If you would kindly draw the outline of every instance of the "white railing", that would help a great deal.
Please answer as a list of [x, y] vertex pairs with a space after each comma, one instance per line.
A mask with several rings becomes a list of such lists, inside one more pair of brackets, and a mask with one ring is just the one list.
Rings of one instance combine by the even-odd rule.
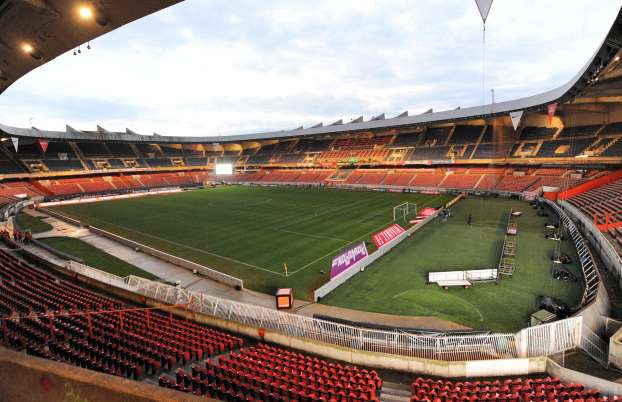
[[609, 345], [587, 326], [583, 326], [581, 340], [581, 349], [585, 351], [588, 355], [605, 367], [608, 367], [609, 363]]
[[388, 331], [363, 328], [297, 315], [211, 296], [136, 277], [131, 275], [128, 279], [128, 284], [134, 291], [147, 297], [171, 304], [189, 304], [190, 309], [203, 314], [254, 327], [263, 328], [291, 336], [300, 337], [359, 350], [430, 359], [450, 361], [477, 360], [540, 356], [552, 354], [577, 347], [580, 342], [582, 317], [576, 317], [536, 327], [524, 329], [517, 334], [508, 333], [463, 335], [421, 335], [410, 334], [399, 331]]
[[568, 216], [564, 210], [555, 203], [545, 199], [541, 199], [554, 210], [559, 217], [561, 222], [573, 240], [579, 259], [580, 266], [582, 270], [585, 284], [584, 292], [581, 303], [581, 308], [595, 300], [597, 295], [600, 282], [599, 274], [597, 270], [595, 262], [591, 252], [582, 235], [572, 220]]
[[546, 356], [574, 348], [580, 345], [582, 331], [581, 330], [583, 316], [578, 316], [557, 321], [547, 324], [539, 325], [521, 330], [517, 335], [517, 345], [520, 357], [529, 357]]
[[93, 279], [106, 284], [127, 289], [131, 289], [127, 284], [128, 279], [82, 264], [72, 260], [65, 261], [65, 268], [68, 270]]

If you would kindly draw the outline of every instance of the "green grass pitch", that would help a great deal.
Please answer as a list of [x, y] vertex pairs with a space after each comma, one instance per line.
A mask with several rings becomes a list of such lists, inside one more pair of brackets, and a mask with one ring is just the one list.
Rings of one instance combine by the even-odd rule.
[[[170, 195], [60, 207], [61, 212], [90, 224], [244, 279], [247, 288], [271, 294], [277, 287], [293, 287], [297, 298], [310, 299], [313, 290], [329, 280], [331, 258], [355, 242], [363, 240], [368, 241], [370, 253], [374, 248], [370, 235], [391, 224], [393, 206], [407, 201], [416, 203], [420, 209], [429, 206], [436, 207], [449, 201], [452, 197], [419, 194], [265, 187], [229, 186]], [[510, 331], [525, 327], [531, 313], [536, 310], [535, 299], [540, 294], [555, 296], [574, 306], [581, 298], [582, 284], [556, 281], [550, 275], [550, 256], [556, 246], [554, 241], [544, 239], [544, 224], [549, 219], [537, 216], [527, 202], [489, 198], [468, 198], [455, 205], [448, 222], [444, 223], [437, 219], [416, 233], [367, 269], [323, 299], [322, 303], [361, 310], [401, 315], [436, 316], [474, 328]], [[511, 208], [525, 212], [519, 219], [517, 270], [513, 278], [494, 283], [479, 284], [470, 289], [453, 288], [446, 292], [425, 283], [429, 271], [493, 268], [498, 264], [508, 214]], [[561, 247], [576, 260], [572, 244], [566, 240]], [[473, 214], [473, 226], [465, 224], [468, 213]], [[283, 274], [283, 263], [288, 264], [289, 276]], [[579, 268], [574, 264], [571, 268], [579, 276]]]
[[[543, 294], [557, 297], [574, 306], [581, 300], [582, 286], [580, 282], [562, 282], [553, 279], [550, 273], [552, 263], [550, 258], [557, 242], [544, 239], [544, 224], [554, 220], [538, 216], [527, 202], [489, 198], [469, 198], [461, 201], [452, 208], [452, 215], [445, 224], [439, 219], [432, 222], [399, 245], [373, 265], [327, 296], [322, 302], [327, 304], [382, 313], [418, 316], [436, 316], [474, 328], [501, 331], [513, 331], [524, 327], [528, 324], [530, 314], [537, 310], [536, 297]], [[517, 219], [519, 231], [516, 263], [517, 269], [513, 277], [501, 280], [499, 284], [489, 283], [476, 284], [472, 289], [452, 288], [445, 292], [435, 285], [425, 284], [428, 272], [473, 269], [495, 268], [499, 261], [508, 215], [511, 208], [522, 211], [524, 215]], [[571, 241], [566, 239], [560, 247], [574, 259], [570, 269], [580, 278], [580, 269], [576, 263], [577, 257]], [[466, 223], [469, 212], [473, 218], [473, 224], [469, 227]]]
[[[398, 193], [284, 188], [229, 186], [162, 196], [153, 196], [130, 200], [120, 200], [98, 203], [63, 206], [58, 210], [81, 221], [243, 279], [247, 288], [272, 294], [278, 287], [293, 287], [297, 298], [311, 300], [313, 290], [329, 280], [331, 260], [341, 250], [362, 239], [369, 242], [369, 252], [373, 250], [371, 235], [392, 224], [394, 206], [407, 201], [416, 203], [420, 209], [429, 206], [436, 207], [449, 201], [453, 197]], [[283, 275], [285, 262], [288, 268], [288, 276]]]

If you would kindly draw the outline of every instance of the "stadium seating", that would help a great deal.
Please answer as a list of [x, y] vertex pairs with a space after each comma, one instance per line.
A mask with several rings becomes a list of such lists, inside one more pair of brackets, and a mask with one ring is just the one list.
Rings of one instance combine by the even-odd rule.
[[574, 137], [593, 137], [601, 129], [602, 125], [586, 125], [588, 126], [565, 127], [560, 133], [558, 137], [559, 139]]
[[175, 380], [163, 374], [159, 379], [159, 385], [221, 400], [244, 401], [266, 401], [270, 400], [311, 401], [319, 400], [328, 401], [378, 401], [382, 385], [382, 381], [375, 370], [370, 371], [353, 366], [344, 366], [338, 363], [333, 363], [303, 354], [264, 344], [254, 347], [242, 349], [237, 353], [220, 356], [217, 361], [207, 360], [204, 367], [193, 364], [190, 373], [182, 369], [177, 370]]
[[414, 178], [410, 181], [409, 185], [415, 187], [439, 187], [441, 183], [445, 179], [445, 175], [440, 173], [417, 173]]
[[440, 186], [441, 188], [456, 189], [471, 189], [476, 187], [477, 183], [481, 180], [482, 176], [481, 175], [463, 174], [457, 174], [453, 173], [455, 174], [447, 175]]
[[497, 183], [494, 188], [499, 191], [520, 192], [524, 191], [534, 184], [538, 182], [541, 178], [528, 175], [522, 176], [509, 175], [505, 175]]
[[392, 186], [408, 186], [410, 182], [414, 177], [414, 173], [411, 172], [395, 171], [393, 172], [389, 172], [386, 177], [382, 183], [383, 185]]
[[76, 144], [84, 156], [89, 157], [110, 157], [111, 155], [109, 150], [105, 143], [101, 142], [77, 142]]
[[451, 127], [430, 127], [424, 134], [421, 144], [425, 146], [430, 146], [441, 145], [445, 144], [446, 141], [453, 128]]
[[411, 402], [428, 401], [502, 401], [510, 402], [527, 401], [587, 401], [594, 402], [619, 401], [618, 397], [605, 397], [597, 390], [586, 389], [582, 384], [572, 383], [564, 383], [558, 378], [527, 378], [505, 379], [462, 381], [444, 380], [418, 377], [411, 383]]
[[421, 138], [421, 133], [403, 133], [397, 135], [391, 146], [395, 148], [402, 147], [414, 147], [418, 143]]
[[520, 158], [572, 158], [577, 156], [590, 157], [597, 163], [599, 158], [619, 158], [622, 153], [622, 121], [604, 125], [590, 125], [558, 127], [524, 127], [517, 135], [511, 126], [491, 126], [460, 124], [453, 126], [418, 128], [405, 128], [403, 132], [396, 130], [373, 135], [367, 132], [364, 137], [316, 138], [286, 139], [265, 144], [253, 144], [250, 148], [214, 149], [212, 144], [125, 143], [114, 141], [49, 141], [45, 152], [37, 139], [21, 141], [17, 153], [12, 146], [3, 145], [0, 155], [0, 174], [16, 174], [34, 172], [54, 172], [115, 169], [147, 168], [161, 170], [173, 167], [203, 167], [218, 163], [232, 163], [238, 166], [259, 167], [280, 167], [284, 165], [302, 165], [306, 167], [321, 167], [354, 164], [398, 165], [436, 160], [464, 162], [468, 160]]
[[0, 327], [0, 343], [4, 346], [19, 350], [23, 350], [32, 355], [61, 361], [97, 371], [140, 380], [145, 374], [157, 374], [163, 370], [170, 370], [193, 359], [200, 359], [239, 348], [243, 345], [242, 339], [154, 310], [137, 309], [122, 302], [59, 279], [18, 259], [6, 251], [0, 249], [0, 316], [2, 320]]
[[392, 136], [382, 136], [378, 137], [351, 139], [339, 139], [335, 140], [332, 144], [332, 149], [347, 150], [358, 150], [373, 149], [377, 146], [382, 146], [389, 143], [392, 139]]
[[483, 129], [483, 126], [469, 125], [457, 125], [450, 139], [450, 143], [455, 144], [473, 144], [477, 142], [481, 133]]
[[[605, 185], [585, 192], [569, 199], [567, 200], [592, 218], [595, 213], [601, 215], [598, 223], [604, 223], [604, 214], [611, 213], [616, 213], [622, 210], [622, 180], [618, 180]], [[618, 219], [622, 218], [621, 213]]]
[[547, 139], [551, 139], [558, 129], [557, 128], [537, 127], [524, 127], [520, 134], [520, 140], [534, 140]]

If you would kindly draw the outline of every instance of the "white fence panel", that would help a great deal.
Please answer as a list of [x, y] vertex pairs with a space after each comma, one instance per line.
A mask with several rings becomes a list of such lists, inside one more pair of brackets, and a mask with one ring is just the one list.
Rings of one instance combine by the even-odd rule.
[[562, 320], [547, 324], [526, 328], [520, 331], [518, 339], [519, 341], [519, 351], [520, 357], [529, 357], [546, 356], [574, 348], [580, 345], [581, 337], [582, 316], [578, 316]]
[[588, 327], [584, 325], [582, 329], [581, 344], [581, 349], [585, 351], [588, 355], [605, 367], [608, 367], [609, 363], [609, 345]]
[[[138, 277], [132, 275], [126, 278], [115, 277], [110, 283], [118, 284], [123, 281], [123, 287], [150, 298], [172, 305], [187, 305], [190, 310], [211, 316], [259, 328], [263, 328], [291, 336], [300, 337], [349, 348], [360, 350], [436, 360], [456, 361], [483, 360], [541, 356], [559, 352], [579, 346], [581, 342], [581, 317], [576, 317], [536, 327], [526, 329], [517, 334], [427, 335], [405, 333], [400, 331], [387, 331], [362, 328], [293, 314], [219, 298]], [[86, 266], [73, 266], [82, 274], [97, 279], [100, 275], [96, 270]]]

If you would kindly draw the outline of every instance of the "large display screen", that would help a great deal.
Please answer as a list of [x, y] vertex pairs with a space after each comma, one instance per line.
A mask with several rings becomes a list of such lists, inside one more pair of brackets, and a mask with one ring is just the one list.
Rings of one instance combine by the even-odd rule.
[[216, 164], [215, 173], [218, 175], [229, 175], [233, 174], [233, 165], [229, 163], [224, 163], [220, 164]]

